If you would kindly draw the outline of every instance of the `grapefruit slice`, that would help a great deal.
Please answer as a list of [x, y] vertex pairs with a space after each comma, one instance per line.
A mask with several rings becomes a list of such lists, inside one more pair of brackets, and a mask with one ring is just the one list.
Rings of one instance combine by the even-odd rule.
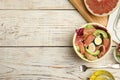
[[98, 16], [106, 16], [110, 14], [118, 7], [119, 3], [120, 0], [84, 0], [84, 2], [86, 6], [86, 7], [90, 13], [91, 12], [93, 15]]

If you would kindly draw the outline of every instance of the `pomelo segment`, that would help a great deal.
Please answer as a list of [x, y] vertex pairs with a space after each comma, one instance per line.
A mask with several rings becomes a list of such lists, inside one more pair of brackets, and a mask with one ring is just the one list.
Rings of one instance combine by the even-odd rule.
[[105, 16], [110, 14], [118, 7], [120, 0], [84, 0], [84, 2], [86, 6], [86, 7], [90, 13], [91, 12], [93, 15], [98, 16]]

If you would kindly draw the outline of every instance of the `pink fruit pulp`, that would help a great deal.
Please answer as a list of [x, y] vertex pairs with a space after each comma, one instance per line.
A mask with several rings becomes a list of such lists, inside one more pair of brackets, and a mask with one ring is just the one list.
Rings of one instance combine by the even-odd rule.
[[120, 0], [85, 0], [85, 1], [87, 8], [90, 8], [88, 10], [94, 14], [103, 15], [104, 14], [108, 14], [113, 11], [116, 7], [119, 1]]

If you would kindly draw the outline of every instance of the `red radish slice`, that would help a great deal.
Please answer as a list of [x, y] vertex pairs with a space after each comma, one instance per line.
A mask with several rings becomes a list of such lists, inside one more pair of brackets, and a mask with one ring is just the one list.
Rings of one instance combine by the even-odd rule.
[[111, 12], [112, 12], [117, 8], [119, 4], [119, 0], [84, 0], [84, 2], [86, 6], [86, 7], [89, 11], [90, 12], [94, 15], [97, 16], [105, 16], [111, 14]]

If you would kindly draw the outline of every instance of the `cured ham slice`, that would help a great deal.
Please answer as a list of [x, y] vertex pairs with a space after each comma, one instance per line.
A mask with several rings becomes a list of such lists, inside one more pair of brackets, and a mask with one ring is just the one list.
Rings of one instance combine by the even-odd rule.
[[99, 55], [98, 56], [99, 58], [103, 56], [105, 54], [106, 50], [104, 45], [103, 44], [100, 48], [101, 51]]
[[108, 38], [104, 38], [103, 40], [103, 44], [105, 47], [106, 51], [109, 49], [110, 41]]
[[80, 41], [78, 45], [80, 49], [81, 54], [83, 54], [84, 56], [85, 50], [83, 43], [83, 42]]
[[95, 36], [93, 35], [89, 35], [85, 41], [84, 42], [84, 46], [87, 47], [95, 38]]

